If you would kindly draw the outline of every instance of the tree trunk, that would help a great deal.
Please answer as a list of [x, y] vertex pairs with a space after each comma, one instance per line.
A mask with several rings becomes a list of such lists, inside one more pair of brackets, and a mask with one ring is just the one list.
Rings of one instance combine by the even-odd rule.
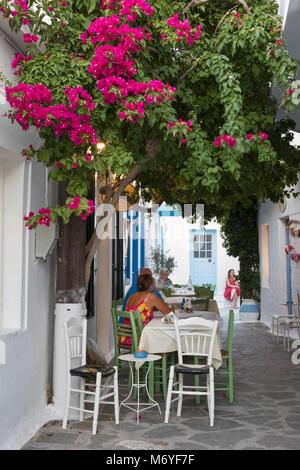
[[[80, 217], [72, 216], [68, 224], [64, 224], [62, 220], [59, 221], [59, 240], [57, 254], [57, 269], [56, 292], [56, 303], [85, 303], [85, 257], [86, 235], [86, 221], [83, 221]], [[68, 196], [66, 192], [66, 187], [67, 183], [64, 182], [59, 184], [59, 203], [63, 204]]]

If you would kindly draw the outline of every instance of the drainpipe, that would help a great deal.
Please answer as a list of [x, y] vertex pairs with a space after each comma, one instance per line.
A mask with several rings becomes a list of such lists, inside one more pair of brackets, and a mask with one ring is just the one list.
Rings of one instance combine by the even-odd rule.
[[[288, 253], [287, 256], [286, 269], [287, 289], [287, 297], [288, 315], [292, 315], [293, 314], [292, 305], [293, 304], [292, 297], [291, 275], [291, 262], [290, 253]], [[287, 247], [290, 243], [289, 230], [289, 222], [287, 219], [286, 224], [286, 243]]]

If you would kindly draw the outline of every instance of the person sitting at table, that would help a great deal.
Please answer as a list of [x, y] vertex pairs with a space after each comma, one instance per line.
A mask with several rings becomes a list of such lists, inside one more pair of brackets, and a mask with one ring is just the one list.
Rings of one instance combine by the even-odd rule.
[[[124, 311], [139, 311], [141, 316], [144, 327], [150, 322], [153, 316], [153, 309], [155, 308], [164, 314], [167, 314], [175, 311], [174, 307], [169, 308], [167, 304], [154, 293], [155, 281], [151, 274], [144, 272], [137, 277], [137, 284], [138, 292], [130, 296]], [[132, 338], [126, 337], [120, 337], [120, 344], [131, 345], [132, 341]], [[123, 324], [130, 324], [130, 318], [123, 318]]]
[[[124, 312], [128, 300], [130, 296], [138, 292], [137, 283], [138, 282], [133, 282], [126, 295], [123, 302], [122, 309]], [[140, 269], [140, 274], [150, 274], [152, 277], [152, 272], [150, 268], [146, 267], [144, 267]], [[161, 295], [155, 285], [153, 293], [154, 292], [161, 300], [163, 300]]]
[[240, 294], [238, 281], [235, 280], [235, 274], [233, 269], [230, 269], [227, 276], [226, 281], [226, 285], [224, 293], [224, 297], [228, 300], [233, 302], [233, 308], [238, 308], [237, 305], [237, 298]]
[[173, 287], [173, 283], [172, 282], [169, 278], [169, 273], [168, 269], [164, 268], [162, 268], [159, 273], [160, 277], [157, 282], [157, 284], [158, 288], [169, 287]]

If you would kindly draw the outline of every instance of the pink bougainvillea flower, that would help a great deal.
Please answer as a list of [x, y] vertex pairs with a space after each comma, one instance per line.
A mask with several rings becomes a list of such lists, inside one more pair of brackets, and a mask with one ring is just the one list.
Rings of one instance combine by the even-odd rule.
[[25, 40], [23, 41], [29, 43], [33, 42], [35, 43], [39, 40], [38, 36], [32, 35], [28, 33], [25, 33], [23, 39]]
[[225, 136], [220, 136], [215, 139], [214, 142], [214, 146], [216, 147], [220, 147], [223, 143], [227, 144], [230, 148], [234, 148], [237, 142], [233, 137], [228, 135], [223, 135]]

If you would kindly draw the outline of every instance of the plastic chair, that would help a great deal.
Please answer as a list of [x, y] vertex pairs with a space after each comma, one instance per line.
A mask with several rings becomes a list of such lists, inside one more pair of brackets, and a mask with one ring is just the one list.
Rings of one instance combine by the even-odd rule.
[[233, 378], [232, 352], [233, 343], [234, 321], [234, 311], [230, 309], [229, 315], [227, 335], [227, 342], [226, 349], [221, 349], [222, 359], [226, 361], [226, 367], [216, 370], [214, 374], [223, 376], [221, 375], [227, 376], [227, 385], [225, 388], [223, 384], [215, 384], [215, 391], [227, 391], [228, 393], [229, 402], [233, 403], [234, 399]]
[[[194, 324], [190, 323], [184, 327], [179, 322], [174, 315], [174, 323], [178, 352], [178, 358], [179, 362], [176, 366], [171, 365], [170, 372], [167, 399], [165, 417], [165, 423], [168, 423], [171, 403], [178, 400], [177, 412], [177, 416], [181, 416], [183, 395], [203, 395], [207, 397], [210, 421], [210, 426], [214, 426], [214, 369], [212, 365], [212, 357], [214, 344], [218, 325], [218, 321], [211, 321], [200, 318], [194, 318]], [[183, 384], [183, 376], [187, 374], [190, 375], [206, 375], [206, 386], [187, 386]], [[205, 358], [205, 364], [198, 365], [192, 364], [185, 364], [183, 361], [186, 356], [195, 356]], [[179, 381], [173, 384], [174, 372], [178, 373]], [[172, 394], [178, 395], [178, 397], [172, 400]], [[179, 390], [173, 389], [178, 384]], [[182, 351], [182, 345], [184, 345], [185, 352]], [[184, 320], [180, 322], [185, 322], [188, 320]]]
[[[67, 380], [67, 391], [64, 418], [62, 428], [67, 429], [68, 415], [69, 409], [80, 411], [80, 421], [84, 420], [84, 413], [93, 414], [93, 420], [92, 435], [96, 434], [99, 409], [99, 403], [114, 404], [115, 420], [116, 424], [119, 424], [119, 409], [118, 386], [118, 372], [116, 367], [90, 366], [86, 366], [86, 343], [87, 323], [87, 319], [81, 319], [71, 318], [68, 322], [64, 322], [64, 331], [66, 350], [66, 356], [68, 373]], [[80, 402], [79, 407], [70, 406], [71, 392], [80, 394]], [[73, 375], [80, 378], [80, 389], [71, 386], [71, 385]], [[102, 385], [102, 379], [113, 376], [113, 385]], [[85, 403], [93, 403], [93, 410], [85, 408]], [[72, 362], [79, 362], [81, 366], [72, 368]], [[101, 394], [103, 389], [108, 389], [111, 391], [103, 395]], [[93, 379], [95, 383], [86, 383], [86, 379]], [[106, 400], [113, 397], [113, 401]], [[94, 392], [90, 390], [94, 388]]]

